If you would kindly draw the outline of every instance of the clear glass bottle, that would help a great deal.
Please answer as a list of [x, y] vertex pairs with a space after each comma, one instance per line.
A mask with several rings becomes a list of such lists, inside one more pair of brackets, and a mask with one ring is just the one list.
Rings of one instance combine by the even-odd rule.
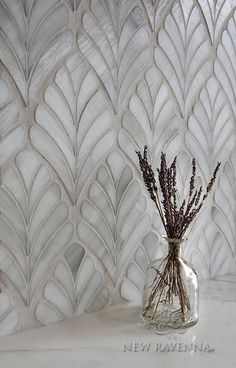
[[197, 275], [192, 265], [181, 257], [181, 244], [187, 239], [174, 239], [164, 238], [168, 246], [167, 256], [156, 260], [149, 265], [146, 274], [143, 296], [142, 320], [149, 325], [154, 324], [156, 328], [161, 330], [170, 329], [177, 329], [186, 328], [195, 325], [198, 320], [198, 282]]

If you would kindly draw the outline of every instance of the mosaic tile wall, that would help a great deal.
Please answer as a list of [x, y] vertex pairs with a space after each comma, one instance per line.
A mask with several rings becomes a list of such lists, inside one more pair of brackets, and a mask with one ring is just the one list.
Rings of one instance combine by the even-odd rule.
[[28, 0], [0, 0], [0, 153], [1, 175], [0, 200], [0, 334], [5, 335], [24, 328], [51, 323], [76, 314], [99, 309], [108, 303], [141, 298], [145, 268], [156, 253], [162, 252], [160, 223], [141, 183], [135, 149], [148, 145], [153, 165], [158, 165], [161, 149], [166, 152], [170, 161], [177, 153], [180, 173], [178, 187], [181, 192], [190, 172], [192, 156], [196, 157], [203, 184], [206, 184], [217, 161], [223, 161], [214, 193], [191, 230], [184, 255], [193, 262], [201, 278], [213, 278], [223, 274], [235, 273], [235, 180], [236, 158], [235, 140], [236, 90], [236, 0]]

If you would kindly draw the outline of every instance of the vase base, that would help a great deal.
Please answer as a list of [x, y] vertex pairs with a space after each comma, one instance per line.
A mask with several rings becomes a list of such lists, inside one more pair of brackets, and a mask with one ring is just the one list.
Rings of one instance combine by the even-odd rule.
[[151, 315], [147, 315], [147, 311], [142, 313], [141, 316], [141, 320], [145, 323], [147, 327], [151, 327], [152, 326], [156, 328], [154, 329], [164, 332], [164, 331], [175, 330], [186, 329], [191, 327], [197, 324], [198, 320], [197, 318], [193, 318], [193, 316], [189, 316], [188, 314], [185, 314], [184, 319], [183, 317], [180, 310], [171, 311], [169, 310], [163, 310], [162, 312], [156, 313], [154, 317]]

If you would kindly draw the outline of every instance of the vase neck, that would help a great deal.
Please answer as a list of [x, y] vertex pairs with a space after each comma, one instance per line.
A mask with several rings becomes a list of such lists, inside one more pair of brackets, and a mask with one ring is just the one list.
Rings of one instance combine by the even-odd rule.
[[168, 256], [175, 257], [173, 258], [181, 257], [182, 255], [182, 244], [188, 239], [180, 239], [170, 238], [164, 237], [164, 238], [168, 244]]
[[174, 258], [178, 258], [182, 256], [182, 249], [181, 244], [172, 243], [168, 243], [168, 256], [170, 256]]

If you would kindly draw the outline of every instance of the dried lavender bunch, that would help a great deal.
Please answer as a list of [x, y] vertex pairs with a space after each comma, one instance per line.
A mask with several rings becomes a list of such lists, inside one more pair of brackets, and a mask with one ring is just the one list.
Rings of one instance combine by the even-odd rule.
[[143, 157], [140, 152], [141, 151], [136, 151], [137, 154], [139, 159], [139, 164], [142, 172], [144, 183], [149, 193], [150, 197], [154, 202], [161, 218], [164, 227], [167, 231], [166, 227], [165, 220], [157, 191], [157, 185], [154, 173], [151, 166], [148, 161], [147, 156], [147, 146], [145, 146], [144, 148]]
[[184, 198], [178, 209], [177, 202], [177, 194], [176, 181], [177, 173], [176, 164], [177, 158], [176, 156], [170, 166], [167, 165], [166, 157], [165, 153], [161, 153], [161, 159], [160, 166], [157, 170], [158, 185], [154, 172], [147, 158], [147, 146], [145, 146], [142, 155], [140, 151], [136, 151], [139, 159], [139, 163], [145, 185], [149, 193], [150, 197], [154, 202], [159, 213], [168, 238], [181, 239], [184, 235], [192, 222], [202, 207], [208, 195], [211, 190], [216, 179], [217, 173], [220, 167], [220, 162], [218, 162], [214, 171], [213, 175], [208, 184], [204, 194], [203, 193], [203, 188], [195, 189], [196, 174], [196, 160], [192, 159], [192, 173], [189, 182], [189, 187], [188, 198]]
[[[146, 317], [153, 319], [157, 311], [158, 305], [162, 302], [171, 304], [177, 295], [179, 301], [181, 313], [181, 318], [185, 320], [185, 313], [191, 308], [181, 270], [182, 265], [178, 258], [179, 250], [179, 245], [190, 225], [197, 215], [213, 186], [221, 164], [218, 162], [214, 171], [213, 175], [208, 184], [204, 193], [202, 186], [197, 190], [195, 186], [196, 178], [196, 160], [192, 159], [192, 171], [189, 182], [188, 196], [182, 200], [178, 208], [177, 199], [177, 190], [176, 186], [177, 170], [176, 166], [177, 158], [176, 156], [170, 166], [167, 165], [165, 153], [161, 153], [161, 159], [160, 166], [157, 170], [158, 183], [153, 170], [147, 158], [147, 146], [145, 146], [143, 153], [136, 151], [139, 159], [140, 168], [142, 172], [144, 182], [151, 198], [155, 204], [166, 232], [166, 236], [170, 245], [168, 254], [162, 263], [163, 267], [163, 271], [156, 269], [157, 274], [154, 281], [147, 304], [143, 312]], [[150, 310], [153, 313], [150, 317]]]

